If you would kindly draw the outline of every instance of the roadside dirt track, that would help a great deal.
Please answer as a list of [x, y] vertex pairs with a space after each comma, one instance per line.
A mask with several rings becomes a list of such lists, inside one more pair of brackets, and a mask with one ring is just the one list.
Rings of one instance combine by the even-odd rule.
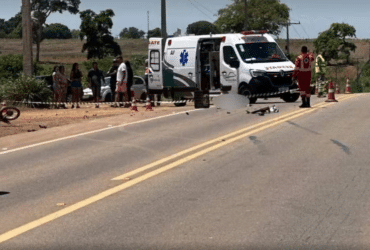
[[[68, 109], [43, 109], [21, 108], [21, 116], [16, 120], [11, 122], [11, 124], [0, 123], [0, 138], [18, 134], [28, 133], [28, 134], [37, 132], [41, 130], [48, 130], [55, 127], [70, 125], [68, 129], [83, 132], [88, 131], [94, 128], [98, 129], [103, 126], [114, 125], [146, 119], [194, 108], [190, 103], [184, 107], [176, 107], [172, 104], [163, 104], [158, 107], [153, 107], [153, 111], [147, 111], [143, 104], [139, 104], [138, 107], [139, 112], [132, 111], [128, 108], [113, 108], [108, 105], [103, 105], [99, 108], [95, 108], [91, 103], [90, 105], [84, 105], [79, 109], [71, 109], [69, 104]], [[73, 126], [82, 123], [86, 125]], [[108, 119], [101, 119], [103, 118], [110, 118]], [[108, 123], [103, 125], [102, 123]], [[81, 128], [86, 128], [81, 130]]]

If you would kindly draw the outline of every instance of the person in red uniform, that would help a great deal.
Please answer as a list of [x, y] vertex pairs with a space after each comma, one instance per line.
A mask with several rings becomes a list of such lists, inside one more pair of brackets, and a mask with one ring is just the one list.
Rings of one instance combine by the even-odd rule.
[[309, 108], [310, 106], [310, 98], [311, 94], [310, 87], [311, 81], [312, 63], [314, 60], [314, 54], [308, 51], [307, 47], [303, 46], [301, 50], [301, 55], [299, 55], [295, 61], [295, 68], [293, 72], [293, 79], [297, 79], [302, 100], [302, 104], [299, 108]]

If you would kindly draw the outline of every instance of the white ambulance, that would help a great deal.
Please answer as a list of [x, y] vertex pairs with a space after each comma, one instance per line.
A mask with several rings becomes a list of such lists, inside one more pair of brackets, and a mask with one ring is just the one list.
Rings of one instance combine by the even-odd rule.
[[[247, 95], [286, 92], [282, 94], [274, 95], [268, 97], [279, 97], [288, 102], [294, 102], [299, 98], [299, 94], [286, 91], [298, 88], [292, 80], [294, 65], [285, 55], [271, 35], [264, 31], [246, 31], [242, 33], [178, 37], [166, 38], [164, 52], [162, 54], [162, 38], [150, 38], [148, 55], [151, 72], [148, 81], [148, 92], [158, 94], [163, 93], [167, 97], [171, 96], [174, 100], [179, 99], [195, 98], [195, 107], [202, 107], [205, 99], [210, 94], [214, 93], [227, 92], [235, 94]], [[250, 103], [256, 103], [257, 97], [250, 98]]]

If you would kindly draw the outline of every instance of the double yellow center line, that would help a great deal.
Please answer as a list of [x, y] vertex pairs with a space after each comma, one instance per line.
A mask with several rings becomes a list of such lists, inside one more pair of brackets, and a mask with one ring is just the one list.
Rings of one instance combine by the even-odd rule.
[[[115, 187], [107, 190], [77, 203], [41, 218], [19, 227], [0, 235], [0, 243], [4, 242], [47, 223], [69, 214], [79, 209], [87, 206], [126, 189], [176, 167], [215, 150], [251, 135], [262, 131], [285, 122], [315, 111], [320, 108], [333, 104], [334, 103], [321, 103], [309, 109], [298, 110], [261, 123], [256, 124], [251, 126], [231, 133], [206, 142], [175, 154], [142, 167], [130, 172], [114, 178], [111, 180], [124, 180], [139, 174], [139, 176]], [[340, 97], [339, 100], [346, 100], [355, 96], [353, 95]], [[175, 161], [158, 168], [162, 164], [170, 162], [171, 160], [175, 160]], [[154, 170], [147, 173], [144, 172], [154, 168]], [[175, 159], [181, 157], [183, 158], [177, 160]]]

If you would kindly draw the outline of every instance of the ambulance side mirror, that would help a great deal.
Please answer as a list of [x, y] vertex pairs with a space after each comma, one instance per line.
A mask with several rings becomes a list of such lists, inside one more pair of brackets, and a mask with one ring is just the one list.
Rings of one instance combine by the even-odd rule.
[[240, 66], [240, 61], [238, 59], [232, 58], [234, 59], [231, 59], [230, 63], [230, 67], [233, 68], [238, 69]]

